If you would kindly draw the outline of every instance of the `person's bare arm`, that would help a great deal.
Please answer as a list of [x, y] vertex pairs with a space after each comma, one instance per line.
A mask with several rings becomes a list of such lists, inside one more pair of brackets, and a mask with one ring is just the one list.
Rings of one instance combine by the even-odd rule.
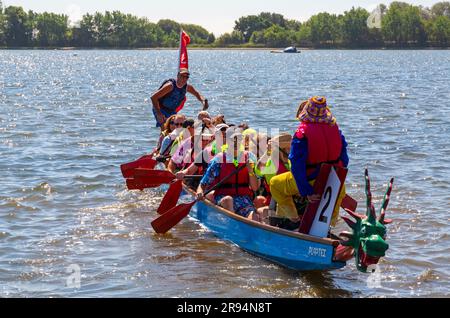
[[168, 170], [173, 173], [175, 173], [175, 172], [177, 168], [175, 164], [171, 158], [168, 165]]
[[254, 163], [248, 162], [247, 163], [247, 168], [249, 172], [249, 183], [250, 187], [253, 191], [257, 191], [258, 190], [260, 186], [260, 182], [256, 175], [254, 171]]
[[198, 167], [194, 164], [196, 163], [193, 163], [189, 165], [189, 167], [176, 173], [176, 176], [178, 180], [182, 180], [186, 175], [193, 175], [198, 171]]
[[160, 99], [170, 93], [173, 89], [173, 87], [171, 83], [166, 83], [163, 87], [154, 93], [151, 97], [152, 105], [155, 110], [157, 117], [158, 120], [161, 125], [163, 124], [166, 118], [165, 117], [162, 113], [160, 107], [159, 99]]
[[204, 196], [204, 186], [201, 184], [199, 184], [199, 185], [196, 192], [197, 199], [203, 201], [205, 197]]
[[209, 108], [208, 100], [201, 95], [193, 86], [188, 84], [187, 87], [187, 91], [193, 95], [202, 103], [203, 107], [202, 111], [203, 110], [205, 110]]

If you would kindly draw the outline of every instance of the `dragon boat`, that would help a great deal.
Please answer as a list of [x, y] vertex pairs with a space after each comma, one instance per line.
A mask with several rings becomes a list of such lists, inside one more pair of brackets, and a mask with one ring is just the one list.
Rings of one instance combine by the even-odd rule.
[[[366, 182], [367, 208], [366, 215], [360, 215], [345, 206], [346, 202], [340, 205], [353, 217], [355, 222], [343, 215], [342, 219], [349, 225], [353, 232], [343, 232], [338, 236], [331, 233], [325, 238], [299, 232], [287, 230], [245, 218], [221, 207], [207, 200], [197, 202], [191, 210], [189, 215], [197, 220], [219, 238], [233, 243], [250, 253], [290, 269], [298, 271], [323, 270], [332, 270], [344, 267], [349, 259], [354, 257], [357, 269], [364, 273], [373, 265], [377, 264], [380, 258], [384, 256], [389, 246], [386, 242], [386, 225], [392, 221], [384, 218], [392, 186], [392, 178], [384, 197], [379, 217], [377, 218], [372, 202], [369, 177], [366, 169], [365, 176]], [[183, 194], [195, 197], [195, 192], [183, 184]], [[303, 219], [308, 218], [308, 206]]]
[[[235, 244], [247, 252], [287, 268], [298, 271], [325, 270], [332, 270], [344, 267], [350, 259], [355, 258], [356, 268], [363, 273], [373, 268], [385, 254], [389, 246], [386, 242], [386, 227], [392, 220], [384, 218], [393, 184], [393, 177], [390, 181], [384, 196], [378, 218], [373, 204], [368, 169], [365, 170], [365, 189], [367, 206], [365, 215], [356, 213], [357, 202], [348, 196], [341, 200], [336, 199], [341, 190], [344, 183], [347, 170], [343, 168], [337, 168], [327, 164], [323, 164], [314, 185], [314, 191], [322, 196], [321, 202], [309, 203], [304, 211], [299, 229], [294, 231], [288, 230], [246, 218], [225, 209], [206, 199], [202, 201], [196, 200], [187, 204], [181, 204], [166, 212], [158, 210], [161, 216], [152, 222], [153, 228], [159, 233], [164, 233], [188, 214], [213, 233], [217, 237]], [[354, 220], [346, 216], [340, 216], [351, 228], [352, 232], [344, 231], [335, 236], [330, 229], [330, 225], [332, 214], [338, 203]], [[151, 170], [153, 175], [148, 186], [137, 183], [131, 178], [127, 178], [127, 185], [134, 183], [133, 189], [140, 189], [157, 186], [155, 177], [159, 178], [159, 183], [163, 179], [166, 184], [174, 184], [175, 176], [167, 170]], [[179, 180], [179, 193], [185, 197], [195, 197], [195, 191]], [[164, 218], [173, 224], [161, 232], [157, 231], [154, 223]], [[149, 172], [144, 169], [139, 172], [145, 174]], [[167, 194], [171, 192], [169, 187]]]

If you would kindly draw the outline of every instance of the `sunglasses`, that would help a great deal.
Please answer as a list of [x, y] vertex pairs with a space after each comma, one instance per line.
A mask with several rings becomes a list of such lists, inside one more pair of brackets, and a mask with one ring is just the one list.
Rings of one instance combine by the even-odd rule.
[[186, 75], [181, 75], [182, 79], [183, 78], [189, 79], [190, 76]]
[[173, 124], [177, 127], [179, 127], [183, 126], [183, 123], [175, 123]]

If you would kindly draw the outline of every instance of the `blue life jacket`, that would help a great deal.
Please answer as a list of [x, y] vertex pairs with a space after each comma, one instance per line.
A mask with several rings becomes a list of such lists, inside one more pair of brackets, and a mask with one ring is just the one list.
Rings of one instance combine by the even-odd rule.
[[181, 105], [185, 98], [187, 89], [187, 83], [182, 88], [178, 88], [176, 84], [176, 79], [169, 79], [164, 81], [160, 88], [166, 84], [167, 82], [171, 82], [173, 88], [171, 92], [159, 100], [161, 108], [162, 113], [168, 117], [169, 116], [176, 113], [177, 108]]

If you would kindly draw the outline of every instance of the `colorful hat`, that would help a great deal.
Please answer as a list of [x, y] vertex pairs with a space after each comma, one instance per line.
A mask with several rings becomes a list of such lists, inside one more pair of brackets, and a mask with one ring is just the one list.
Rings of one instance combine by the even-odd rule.
[[304, 106], [298, 117], [300, 121], [315, 123], [325, 123], [331, 125], [336, 125], [336, 119], [332, 114], [328, 106], [327, 107], [327, 102], [325, 97], [314, 96], [309, 99]]

